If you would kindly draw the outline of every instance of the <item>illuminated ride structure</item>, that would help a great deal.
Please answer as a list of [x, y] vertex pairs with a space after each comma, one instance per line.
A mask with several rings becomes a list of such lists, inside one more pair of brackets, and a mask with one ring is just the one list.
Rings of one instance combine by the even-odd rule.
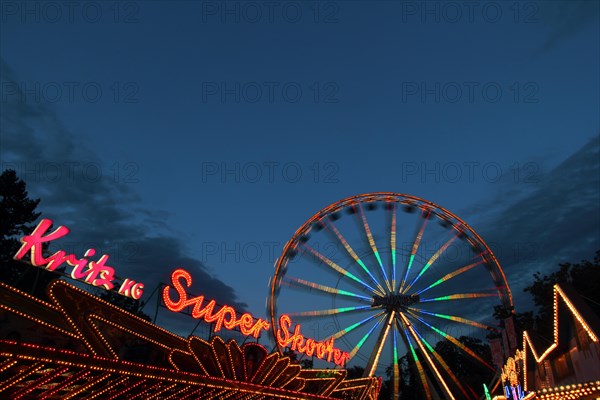
[[554, 310], [552, 332], [547, 332], [547, 337], [552, 337], [551, 342], [532, 332], [524, 332], [522, 338], [522, 350], [517, 349], [513, 355], [508, 358], [502, 370], [502, 379], [505, 395], [495, 397], [494, 400], [508, 399], [512, 400], [529, 399], [554, 400], [572, 399], [591, 400], [600, 398], [600, 319], [582, 297], [568, 284], [554, 285], [553, 292]]
[[401, 396], [401, 357], [406, 354], [421, 384], [423, 398], [432, 399], [478, 398], [479, 388], [465, 387], [437, 350], [440, 343], [454, 347], [471, 359], [481, 368], [490, 369], [493, 382], [484, 382], [494, 390], [498, 387], [500, 375], [497, 369], [461, 341], [461, 335], [485, 339], [486, 334], [494, 330], [493, 307], [500, 304], [512, 311], [512, 298], [504, 273], [491, 250], [477, 233], [457, 216], [435, 204], [413, 196], [391, 193], [370, 193], [340, 200], [318, 212], [299, 228], [285, 246], [275, 266], [275, 273], [271, 280], [267, 307], [274, 336], [279, 328], [281, 309], [293, 319], [303, 321], [303, 330], [316, 339], [332, 338], [350, 357], [350, 365], [366, 365], [364, 377], [390, 375], [393, 399]]
[[[257, 337], [261, 330], [270, 330], [279, 350], [270, 354], [258, 343], [239, 344], [214, 337], [207, 341], [195, 336], [181, 337], [61, 280], [53, 280], [47, 287], [47, 302], [0, 282], [0, 398], [21, 399], [89, 398], [116, 399], [335, 399], [376, 400], [382, 385], [382, 378], [389, 370], [392, 397], [399, 398], [402, 385], [400, 373], [409, 364], [422, 387], [423, 399], [477, 398], [477, 389], [461, 382], [443, 355], [442, 344], [466, 355], [468, 363], [491, 370], [488, 386], [494, 391], [501, 375], [482, 355], [465, 345], [463, 337], [482, 339], [493, 328], [493, 311], [496, 304], [512, 310], [511, 295], [505, 277], [492, 251], [464, 221], [437, 205], [415, 197], [391, 193], [373, 193], [344, 199], [317, 213], [296, 232], [277, 261], [268, 296], [269, 321], [238, 313], [230, 306], [215, 307], [215, 301], [187, 294], [193, 277], [183, 269], [174, 270], [162, 293], [166, 308], [174, 312], [186, 312], [194, 318], [214, 324], [214, 333], [222, 328], [239, 329], [242, 334]], [[16, 259], [58, 274], [60, 264], [70, 270], [69, 278], [139, 301], [144, 285], [129, 278], [118, 278], [113, 267], [107, 265], [108, 255], [97, 256], [95, 261], [88, 260], [96, 251], [89, 248], [82, 257], [60, 250], [49, 256], [43, 246], [67, 235], [70, 229], [60, 226], [51, 232], [52, 220], [43, 219], [31, 234], [23, 237]], [[305, 369], [283, 354], [287, 346], [302, 357], [311, 357], [319, 369]], [[367, 365], [362, 378], [348, 380], [344, 365]], [[400, 365], [405, 356], [410, 361]]]
[[346, 369], [305, 370], [277, 352], [269, 354], [264, 347], [256, 343], [247, 343], [240, 347], [234, 340], [226, 342], [214, 335], [208, 342], [192, 335], [186, 339], [171, 333], [61, 280], [54, 280], [47, 288], [49, 302], [43, 301], [0, 282], [0, 398], [5, 399], [223, 399], [355, 399], [376, 400], [381, 380], [376, 378], [346, 379]]

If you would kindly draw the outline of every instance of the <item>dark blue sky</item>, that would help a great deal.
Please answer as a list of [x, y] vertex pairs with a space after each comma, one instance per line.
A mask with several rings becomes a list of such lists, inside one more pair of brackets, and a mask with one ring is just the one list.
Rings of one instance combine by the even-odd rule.
[[100, 243], [113, 251], [116, 269], [151, 284], [167, 277], [173, 267], [195, 269], [197, 289], [232, 302], [245, 303], [250, 311], [261, 317], [274, 261], [293, 232], [316, 211], [343, 197], [373, 191], [390, 191], [420, 196], [444, 206], [470, 223], [487, 241], [493, 242], [516, 296], [534, 271], [552, 269], [558, 261], [590, 258], [600, 246], [599, 173], [598, 161], [600, 40], [597, 2], [481, 2], [471, 9], [460, 2], [176, 2], [151, 1], [118, 3], [88, 2], [73, 9], [62, 3], [2, 1], [0, 52], [2, 59], [1, 168], [13, 167], [24, 177], [33, 196], [42, 197], [41, 212], [72, 228], [73, 241]]

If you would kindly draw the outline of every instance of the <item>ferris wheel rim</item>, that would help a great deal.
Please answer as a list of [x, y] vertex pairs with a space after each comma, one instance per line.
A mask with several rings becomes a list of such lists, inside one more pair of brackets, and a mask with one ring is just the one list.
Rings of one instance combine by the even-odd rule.
[[[293, 256], [291, 252], [299, 249], [301, 244], [309, 240], [307, 234], [322, 220], [345, 209], [366, 203], [381, 202], [387, 204], [391, 203], [421, 209], [425, 219], [429, 219], [432, 215], [449, 224], [456, 232], [457, 237], [462, 233], [472, 247], [485, 265], [499, 295], [502, 304], [512, 310], [513, 305], [511, 292], [503, 270], [494, 254], [485, 241], [462, 219], [450, 211], [433, 202], [414, 196], [400, 193], [388, 192], [371, 192], [352, 196], [339, 200], [320, 210], [312, 216], [296, 230], [283, 248], [281, 255], [275, 262], [275, 272], [270, 281], [269, 295], [267, 299], [267, 312], [271, 322], [271, 334], [275, 335], [278, 328], [277, 319], [277, 299], [283, 279], [287, 272], [287, 263]], [[394, 321], [392, 330], [393, 345], [396, 346], [396, 332], [406, 340], [414, 340], [415, 346], [419, 344], [419, 339], [424, 340], [418, 333], [409, 333], [410, 328], [404, 321], [408, 322], [407, 316], [415, 321], [414, 316], [408, 314], [400, 316], [399, 312], [397, 318], [389, 317]], [[435, 366], [432, 360], [422, 359], [428, 369]], [[378, 327], [381, 321], [378, 321], [369, 332]], [[384, 345], [378, 342], [378, 354]], [[383, 337], [383, 341], [387, 341], [387, 332]], [[380, 333], [386, 324], [381, 324]], [[277, 344], [279, 351], [284, 350]], [[375, 361], [376, 369], [378, 361]], [[369, 365], [374, 371], [373, 365]], [[358, 208], [362, 211], [362, 206]], [[300, 239], [305, 238], [304, 242]]]
[[[393, 192], [370, 192], [347, 197], [337, 201], [322, 209], [317, 212], [295, 231], [291, 238], [287, 241], [282, 250], [282, 255], [275, 261], [275, 272], [273, 278], [270, 282], [267, 311], [271, 314], [271, 303], [275, 295], [276, 278], [282, 266], [283, 257], [294, 243], [296, 243], [298, 238], [307, 233], [315, 222], [321, 219], [328, 214], [336, 212], [346, 207], [368, 201], [381, 200], [389, 200], [397, 198], [406, 198], [410, 205], [415, 205], [423, 204], [432, 209], [436, 209], [453, 218], [463, 227], [471, 233], [478, 243], [483, 246], [484, 252], [489, 258], [488, 265], [492, 264], [496, 266], [496, 269], [501, 275], [497, 278], [493, 276], [494, 282], [497, 288], [501, 288], [506, 293], [502, 298], [502, 303], [508, 308], [512, 310], [514, 306], [512, 299], [512, 294], [505, 274], [493, 252], [486, 243], [472, 227], [454, 213], [435, 203], [424, 199], [417, 196]], [[274, 322], [274, 315], [269, 315], [271, 318], [271, 322]], [[274, 331], [274, 324], [272, 324], [272, 331]], [[406, 204], [400, 201], [399, 204]], [[452, 224], [453, 227], [457, 225]]]

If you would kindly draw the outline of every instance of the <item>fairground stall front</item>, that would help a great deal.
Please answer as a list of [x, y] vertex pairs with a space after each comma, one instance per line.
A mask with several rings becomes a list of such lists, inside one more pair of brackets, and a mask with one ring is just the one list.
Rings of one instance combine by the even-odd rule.
[[554, 285], [553, 294], [554, 307], [553, 324], [553, 332], [548, 332], [547, 337], [552, 337], [551, 341], [533, 333], [524, 332], [522, 338], [522, 348], [515, 351], [514, 355], [508, 358], [502, 372], [504, 395], [495, 397], [494, 400], [507, 399], [511, 400], [530, 399], [557, 400], [576, 399], [593, 400], [600, 399], [600, 319], [582, 297], [568, 284]]
[[[374, 377], [347, 380], [347, 371], [342, 368], [349, 355], [334, 347], [334, 342], [318, 342], [301, 336], [289, 318], [282, 317], [283, 325], [294, 330], [280, 329], [278, 340], [281, 345], [316, 356], [332, 364], [330, 369], [306, 369], [278, 351], [270, 353], [260, 344], [253, 342], [240, 345], [234, 340], [225, 341], [216, 335], [206, 340], [196, 336], [181, 337], [60, 279], [55, 279], [47, 286], [45, 300], [0, 282], [0, 398], [25, 399], [195, 399], [377, 399], [382, 380]], [[92, 248], [82, 257], [60, 250], [50, 255], [45, 254], [44, 244], [69, 234], [68, 228], [61, 226], [50, 232], [52, 221], [43, 219], [32, 234], [22, 238], [22, 247], [14, 258], [59, 275], [66, 275], [76, 283], [81, 282], [136, 300], [141, 297], [145, 285], [128, 278], [118, 278], [113, 268], [107, 265], [108, 255], [91, 258], [95, 253]], [[164, 287], [162, 299], [168, 308], [176, 312], [188, 312], [193, 317], [211, 324], [215, 332], [224, 329], [236, 329], [245, 335], [255, 337], [271, 327], [269, 323], [248, 313], [240, 315], [230, 306], [217, 306], [214, 300], [189, 295], [186, 290], [191, 284], [192, 276], [180, 269], [173, 271], [171, 285]]]

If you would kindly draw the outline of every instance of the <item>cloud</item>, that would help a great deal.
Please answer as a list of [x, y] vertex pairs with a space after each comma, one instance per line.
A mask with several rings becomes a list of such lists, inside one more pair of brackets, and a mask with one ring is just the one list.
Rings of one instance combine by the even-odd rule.
[[[60, 246], [81, 256], [89, 246], [110, 255], [110, 263], [121, 277], [128, 277], [145, 283], [147, 295], [159, 282], [167, 282], [170, 272], [178, 266], [189, 270], [195, 279], [190, 291], [200, 293], [221, 303], [232, 305], [240, 311], [245, 311], [247, 305], [239, 300], [233, 288], [215, 277], [214, 273], [198, 260], [187, 256], [188, 250], [185, 243], [170, 230], [166, 221], [168, 214], [162, 211], [148, 210], [142, 206], [142, 200], [129, 184], [112, 179], [106, 168], [97, 156], [64, 127], [56, 113], [47, 105], [26, 100], [19, 91], [15, 92], [17, 78], [5, 61], [0, 59], [0, 83], [3, 88], [0, 147], [0, 160], [2, 169], [13, 168], [27, 183], [30, 197], [41, 198], [39, 209], [44, 217], [53, 219], [56, 224], [67, 225], [72, 232], [59, 242]], [[87, 175], [81, 173], [82, 164], [88, 167]]]
[[597, 21], [600, 15], [600, 2], [596, 1], [582, 0], [565, 0], [563, 1], [547, 1], [538, 3], [541, 11], [541, 20], [549, 25], [550, 32], [544, 45], [544, 50], [549, 50], [555, 47], [562, 41], [576, 34], [587, 26]]
[[591, 259], [600, 247], [600, 136], [591, 139], [581, 148], [553, 169], [540, 175], [537, 183], [524, 185], [520, 183], [506, 184], [502, 188], [494, 201], [481, 204], [478, 208], [482, 213], [476, 221], [471, 224], [490, 246], [495, 253], [507, 276], [518, 309], [519, 303], [528, 305], [528, 300], [521, 290], [530, 283], [534, 272], [547, 273], [556, 269], [560, 262], [577, 262], [583, 259]]
[[[527, 174], [523, 179], [515, 181], [513, 171], [500, 178], [497, 191], [489, 198], [456, 213], [462, 218], [478, 233], [493, 251], [506, 275], [511, 290], [516, 311], [521, 312], [533, 310], [534, 306], [529, 294], [522, 290], [532, 282], [535, 271], [547, 274], [557, 269], [559, 263], [580, 261], [593, 258], [596, 251], [600, 249], [600, 135], [588, 140], [580, 149], [550, 170], [535, 162], [534, 174]], [[483, 301], [463, 302], [455, 314], [483, 322], [494, 323]], [[471, 278], [466, 289], [464, 280], [449, 281], [444, 287], [447, 293], [476, 292], [490, 287], [489, 279], [478, 276]], [[446, 271], [449, 267], [441, 257], [440, 269]]]

